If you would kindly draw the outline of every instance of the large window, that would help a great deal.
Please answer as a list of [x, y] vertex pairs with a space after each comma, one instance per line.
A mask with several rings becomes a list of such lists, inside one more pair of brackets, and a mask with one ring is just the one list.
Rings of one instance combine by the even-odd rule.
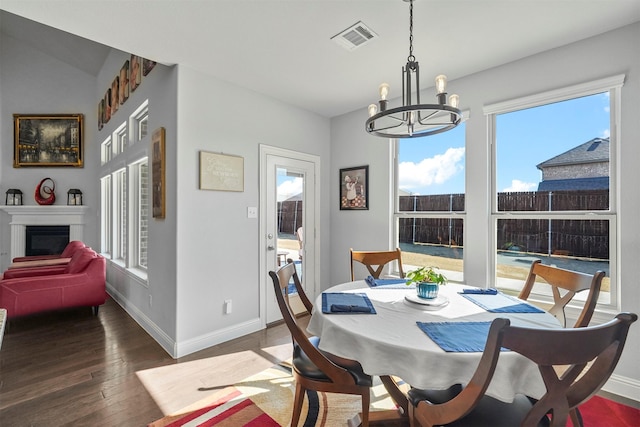
[[463, 124], [448, 132], [427, 137], [411, 139], [401, 139], [396, 142], [397, 153], [396, 158], [396, 235], [403, 254], [403, 264], [405, 270], [409, 271], [419, 266], [436, 266], [443, 270], [450, 280], [462, 280], [463, 265], [465, 193], [465, 125]]
[[119, 125], [102, 144], [101, 197], [101, 252], [116, 265], [131, 273], [133, 277], [145, 280], [149, 253], [149, 178], [148, 155], [149, 139], [147, 130], [148, 112], [148, 101], [144, 101], [129, 118], [129, 120]]
[[[601, 304], [615, 303], [617, 293], [615, 289], [616, 231], [616, 218], [617, 206], [615, 194], [617, 124], [619, 97], [623, 77], [616, 77], [487, 107], [485, 109], [493, 138], [493, 190], [492, 215], [494, 227], [495, 251], [494, 255], [496, 284], [501, 289], [515, 293], [519, 292], [533, 260], [540, 259], [542, 263], [592, 274], [599, 269], [605, 271], [600, 300]], [[534, 296], [543, 301], [548, 300], [548, 294]]]

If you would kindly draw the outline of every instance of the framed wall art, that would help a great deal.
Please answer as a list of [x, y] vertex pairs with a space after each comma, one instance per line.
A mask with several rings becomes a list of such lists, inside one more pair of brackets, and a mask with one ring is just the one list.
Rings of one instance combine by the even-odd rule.
[[349, 168], [340, 169], [340, 210], [369, 210], [368, 187], [368, 165]]
[[241, 192], [244, 191], [244, 157], [201, 151], [200, 153], [200, 189], [208, 190], [231, 191]]
[[165, 206], [166, 208], [165, 196], [165, 129], [162, 127], [155, 130], [152, 135], [152, 214], [153, 218], [161, 219], [165, 218]]
[[35, 166], [50, 167], [83, 167], [83, 132], [83, 114], [60, 114], [38, 115], [14, 114], [14, 168]]

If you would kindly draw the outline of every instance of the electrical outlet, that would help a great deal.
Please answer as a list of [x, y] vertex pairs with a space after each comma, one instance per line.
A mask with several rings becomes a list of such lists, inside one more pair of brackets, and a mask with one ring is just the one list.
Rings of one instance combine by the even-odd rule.
[[250, 218], [257, 218], [258, 216], [258, 211], [257, 207], [248, 207], [247, 210], [247, 217]]
[[224, 301], [224, 313], [226, 314], [230, 314], [232, 311], [232, 300], [230, 299]]

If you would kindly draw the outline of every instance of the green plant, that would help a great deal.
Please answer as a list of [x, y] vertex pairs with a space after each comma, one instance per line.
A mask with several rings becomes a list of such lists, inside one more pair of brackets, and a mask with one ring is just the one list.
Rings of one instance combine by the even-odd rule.
[[421, 267], [421, 268], [408, 272], [406, 276], [407, 280], [407, 285], [414, 283], [431, 282], [440, 285], [445, 285], [449, 281], [443, 274], [436, 271], [438, 267]]

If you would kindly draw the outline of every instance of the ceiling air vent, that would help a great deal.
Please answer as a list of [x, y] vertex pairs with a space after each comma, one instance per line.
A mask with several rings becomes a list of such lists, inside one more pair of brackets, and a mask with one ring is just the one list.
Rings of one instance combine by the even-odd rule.
[[365, 44], [378, 37], [378, 35], [370, 29], [363, 23], [360, 21], [331, 38], [333, 40], [347, 50], [353, 50]]

